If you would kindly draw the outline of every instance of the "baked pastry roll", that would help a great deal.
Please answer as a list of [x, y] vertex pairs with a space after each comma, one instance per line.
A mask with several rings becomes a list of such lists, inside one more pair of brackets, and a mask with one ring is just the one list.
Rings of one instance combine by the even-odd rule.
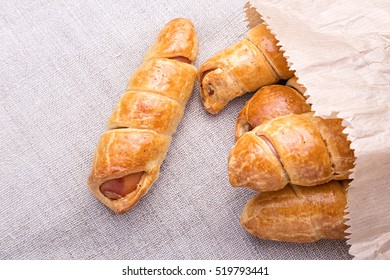
[[240, 112], [236, 122], [235, 131], [236, 141], [245, 133], [249, 131], [268, 120], [293, 113], [298, 114], [309, 112], [311, 109], [310, 105], [306, 103], [306, 100], [301, 93], [291, 87], [279, 85], [272, 85], [268, 86], [265, 86], [259, 89], [245, 105]]
[[198, 42], [193, 24], [187, 19], [177, 18], [166, 24], [159, 34], [156, 41], [148, 51], [143, 62], [130, 78], [126, 90], [115, 107], [107, 126], [108, 130], [101, 135], [94, 157], [91, 173], [88, 180], [91, 191], [99, 200], [115, 212], [119, 214], [126, 212], [132, 207], [145, 195], [159, 175], [160, 166], [165, 158], [173, 135], [183, 115], [186, 104], [191, 95], [196, 77], [196, 69], [191, 63], [195, 60], [198, 49]]
[[314, 116], [302, 95], [306, 89], [298, 83], [295, 77], [286, 82], [290, 86], [274, 85], [262, 87], [245, 105], [239, 115], [236, 125], [236, 144], [232, 149], [229, 156], [229, 178], [233, 186], [244, 186], [259, 191], [247, 203], [242, 213], [240, 221], [243, 228], [252, 234], [263, 239], [293, 242], [313, 242], [323, 239], [340, 239], [346, 236], [345, 214], [346, 201], [347, 179], [354, 165], [355, 157], [343, 129], [341, 119], [325, 119]]
[[248, 31], [246, 38], [229, 47], [222, 50], [209, 59], [200, 66], [197, 76], [200, 86], [200, 95], [204, 106], [207, 111], [212, 114], [216, 114], [226, 106], [231, 100], [248, 92], [254, 91], [263, 86], [273, 84], [281, 80], [287, 80], [293, 76], [293, 71], [289, 70], [287, 63], [279, 46], [277, 46], [277, 41], [263, 23]]
[[243, 228], [253, 235], [268, 240], [273, 240], [289, 242], [313, 242], [323, 239], [341, 239], [346, 237], [345, 212], [347, 202], [346, 193], [348, 185], [348, 181], [333, 181], [311, 188], [303, 187], [290, 184], [280, 190], [273, 192], [259, 192], [248, 201], [240, 217], [240, 222]]
[[[324, 119], [313, 115], [304, 97], [297, 91], [291, 87], [279, 85], [272, 85], [261, 88], [245, 105], [238, 116], [236, 124], [236, 136], [237, 142], [232, 148], [229, 155], [228, 173], [230, 181], [233, 186], [243, 186], [260, 191], [274, 191], [282, 188], [290, 182], [297, 185], [312, 186], [325, 183], [331, 180], [343, 180], [348, 179], [355, 160], [354, 153], [350, 147], [350, 143], [343, 131], [342, 120], [337, 118]], [[304, 91], [304, 87], [299, 85], [294, 78], [293, 82], [289, 80], [288, 84], [296, 83], [299, 90]]]
[[350, 148], [350, 142], [342, 131], [341, 119], [324, 119], [314, 116], [312, 112], [301, 114], [292, 114], [267, 121], [241, 136], [231, 150], [229, 155], [228, 170], [230, 182], [234, 187], [243, 186], [260, 191], [274, 191], [285, 187], [289, 183], [306, 186], [313, 186], [335, 180], [347, 179], [353, 166], [354, 160], [353, 152]]

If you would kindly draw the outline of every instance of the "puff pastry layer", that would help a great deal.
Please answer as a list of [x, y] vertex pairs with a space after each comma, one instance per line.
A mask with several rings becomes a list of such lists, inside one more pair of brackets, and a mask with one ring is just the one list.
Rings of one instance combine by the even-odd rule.
[[273, 84], [282, 79], [287, 79], [293, 77], [293, 71], [289, 70], [287, 63], [279, 46], [277, 46], [277, 41], [263, 23], [248, 31], [246, 38], [229, 47], [226, 48], [217, 53], [201, 65], [197, 74], [200, 87], [200, 95], [204, 106], [207, 111], [212, 114], [216, 114], [226, 106], [231, 100], [248, 92], [254, 91], [263, 86]]
[[115, 107], [107, 125], [108, 130], [101, 135], [94, 157], [92, 170], [88, 180], [91, 191], [99, 200], [118, 214], [124, 213], [132, 207], [145, 195], [159, 175], [160, 166], [165, 158], [173, 135], [183, 115], [186, 104], [191, 95], [196, 77], [196, 69], [191, 63], [195, 60], [198, 49], [198, 43], [193, 24], [187, 19], [179, 18], [171, 21], [161, 30], [156, 41], [148, 51], [143, 62], [130, 78], [126, 90]]

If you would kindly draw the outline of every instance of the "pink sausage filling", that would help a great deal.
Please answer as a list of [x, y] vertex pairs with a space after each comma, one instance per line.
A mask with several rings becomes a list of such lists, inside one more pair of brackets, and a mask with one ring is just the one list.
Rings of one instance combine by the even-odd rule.
[[139, 172], [131, 174], [130, 174], [121, 178], [114, 179], [104, 182], [100, 187], [100, 191], [107, 197], [114, 200], [119, 199], [126, 196], [127, 195], [137, 189], [139, 183], [144, 173], [145, 172]]
[[281, 160], [277, 152], [269, 139], [264, 135], [256, 135], [260, 138], [268, 145], [272, 152], [278, 159], [279, 161]]
[[170, 59], [186, 63], [190, 64], [192, 63], [191, 60], [185, 57], [181, 56], [176, 56], [178, 57], [174, 57], [170, 58]]

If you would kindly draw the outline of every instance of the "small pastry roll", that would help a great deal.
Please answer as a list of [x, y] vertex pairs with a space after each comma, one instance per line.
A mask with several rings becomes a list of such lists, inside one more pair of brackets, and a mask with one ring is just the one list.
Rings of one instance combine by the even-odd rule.
[[346, 237], [345, 210], [347, 202], [346, 193], [348, 181], [333, 181], [311, 188], [304, 187], [290, 184], [280, 190], [273, 192], [257, 193], [248, 201], [241, 215], [240, 222], [243, 228], [254, 236], [259, 237], [263, 239], [290, 242], [313, 242], [323, 239], [341, 239]]
[[280, 49], [277, 45], [277, 41], [263, 23], [251, 29], [247, 34], [247, 39], [242, 40], [231, 46], [219, 52], [202, 64], [198, 71], [198, 79], [200, 86], [200, 95], [204, 106], [207, 111], [212, 114], [216, 114], [226, 106], [231, 100], [248, 92], [254, 91], [263, 86], [273, 84], [282, 79], [287, 79], [293, 76], [293, 72], [288, 69], [287, 63]]
[[236, 121], [235, 134], [237, 140], [245, 133], [251, 130], [257, 126], [268, 120], [293, 113], [298, 114], [309, 112], [311, 108], [309, 104], [307, 104], [305, 98], [297, 91], [291, 87], [279, 85], [271, 85], [260, 88], [245, 105], [241, 111]]

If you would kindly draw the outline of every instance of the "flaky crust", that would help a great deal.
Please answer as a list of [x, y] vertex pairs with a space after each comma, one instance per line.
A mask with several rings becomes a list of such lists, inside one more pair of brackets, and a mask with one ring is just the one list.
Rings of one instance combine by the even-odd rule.
[[228, 171], [230, 182], [233, 186], [244, 186], [255, 190], [270, 191], [283, 188], [289, 181], [287, 174], [278, 158], [276, 157], [271, 149], [263, 139], [259, 137], [254, 133], [245, 133], [231, 150], [229, 156]]
[[326, 145], [317, 128], [313, 123], [311, 114], [296, 115], [292, 114], [287, 117], [276, 118], [256, 128], [254, 132], [258, 135], [263, 135], [267, 137], [275, 149], [289, 177], [292, 184], [297, 184], [307, 186], [312, 186], [327, 182], [332, 179], [333, 172], [332, 165]]
[[257, 46], [267, 59], [279, 77], [281, 79], [285, 80], [290, 78], [294, 75], [294, 71], [289, 70], [287, 62], [283, 54], [284, 52], [280, 50], [280, 46], [276, 46], [279, 42], [271, 32], [267, 28], [265, 24], [259, 24], [259, 25], [249, 30], [247, 34], [247, 39]]
[[253, 235], [268, 240], [274, 240], [290, 242], [313, 242], [323, 239], [340, 239], [346, 236], [345, 230], [347, 229], [345, 216], [347, 182], [332, 181], [312, 188], [290, 185], [278, 191], [272, 192], [258, 193], [251, 198], [247, 203], [241, 215], [240, 222], [243, 228]]
[[258, 48], [246, 39], [245, 39], [238, 42], [232, 46], [224, 49], [216, 54], [211, 58], [201, 65], [198, 71], [198, 78], [200, 85], [200, 92], [203, 103], [207, 111], [213, 114], [218, 113], [229, 101], [250, 91], [253, 91], [263, 85], [275, 83], [278, 79], [274, 71]]
[[[107, 125], [108, 130], [101, 135], [94, 157], [92, 169], [88, 182], [92, 193], [103, 203], [117, 213], [121, 214], [132, 208], [149, 189], [158, 177], [161, 164], [165, 158], [173, 135], [183, 115], [186, 104], [192, 92], [196, 76], [196, 71], [195, 67], [182, 61], [181, 57], [189, 58], [192, 62], [195, 58], [198, 46], [193, 24], [187, 19], [174, 19], [163, 28], [155, 43], [147, 54], [146, 59], [134, 73], [128, 82], [127, 89], [115, 107]], [[128, 177], [133, 174], [140, 174], [141, 178], [134, 190], [124, 196], [117, 199], [112, 199], [104, 195], [100, 188], [102, 184], [116, 179]]]
[[[327, 181], [347, 179], [354, 165], [355, 157], [349, 141], [344, 133], [341, 119], [325, 119], [314, 116], [303, 95], [306, 90], [295, 77], [288, 80], [287, 86], [275, 85], [263, 87], [248, 101], [240, 113], [236, 125], [236, 145], [230, 150], [228, 169], [230, 182], [234, 186], [242, 186], [261, 191], [249, 200], [241, 216], [240, 222], [243, 228], [252, 234], [263, 239], [293, 242], [313, 242], [323, 239], [339, 239], [345, 237], [345, 216], [346, 197], [345, 192], [348, 181]], [[306, 186], [294, 185], [288, 182], [299, 184]]]
[[303, 95], [306, 91], [306, 89], [302, 84], [298, 82], [298, 78], [296, 77], [292, 77], [286, 82], [286, 86], [294, 88], [296, 90]]
[[154, 93], [156, 93], [172, 99], [184, 105], [186, 104], [191, 95], [194, 84], [194, 80], [196, 77], [196, 69], [193, 65], [177, 61], [170, 59], [159, 58], [155, 59], [151, 59], [143, 62], [130, 78], [127, 85], [127, 91], [133, 90]]
[[236, 123], [235, 132], [236, 140], [248, 131], [268, 120], [293, 113], [294, 114], [299, 114], [309, 112], [311, 108], [306, 102], [305, 98], [298, 92], [294, 89], [290, 87], [279, 85], [272, 85], [263, 87], [257, 91], [245, 105], [238, 116]]
[[108, 129], [114, 129], [120, 127], [132, 127], [152, 130], [161, 133], [172, 135], [175, 131], [180, 120], [184, 112], [184, 108], [181, 104], [174, 100], [161, 95], [138, 91], [128, 91], [122, 96], [108, 122]]
[[[342, 148], [349, 149], [350, 143], [340, 129], [332, 129], [331, 133], [327, 131], [333, 126], [333, 120], [329, 121], [325, 119], [320, 120], [310, 112], [298, 115], [292, 114], [272, 119], [244, 134], [231, 149], [229, 156], [228, 171], [231, 184], [236, 187], [243, 186], [260, 191], [278, 190], [284, 187], [280, 184], [264, 187], [264, 181], [283, 182], [284, 176], [274, 164], [267, 164], [276, 160], [279, 160], [288, 177], [287, 181], [298, 185], [313, 186], [327, 182], [334, 179], [348, 179], [349, 169], [353, 168], [354, 157], [352, 152], [341, 152]], [[254, 161], [259, 161], [268, 163], [260, 167], [250, 163]], [[274, 149], [274, 153], [264, 152], [265, 144]], [[251, 145], [255, 147], [250, 150], [245, 147]], [[322, 135], [323, 130], [331, 135]], [[261, 159], [252, 159], [260, 156], [265, 157]], [[255, 154], [252, 150], [259, 150]], [[259, 146], [260, 141], [264, 142]]]
[[247, 39], [242, 40], [233, 45], [222, 50], [209, 59], [201, 65], [198, 71], [198, 79], [200, 86], [200, 93], [203, 104], [206, 110], [212, 114], [216, 114], [226, 106], [229, 101], [248, 92], [256, 90], [261, 87], [275, 83], [281, 79], [287, 79], [293, 76], [293, 72], [288, 69], [287, 63], [279, 47], [276, 46], [277, 40], [262, 23], [260, 25], [250, 30], [247, 34]]
[[[135, 205], [138, 201], [149, 189], [153, 183], [158, 177], [160, 166], [166, 155], [169, 145], [171, 141], [171, 137], [149, 130], [128, 128], [122, 129], [109, 130], [102, 134], [96, 150], [91, 173], [89, 180], [89, 186], [95, 196], [115, 212], [121, 214], [125, 212]], [[124, 177], [126, 175], [143, 171], [146, 173], [141, 180], [140, 185], [136, 190], [125, 197], [117, 200], [113, 200], [108, 198], [102, 194], [99, 188], [103, 183], [109, 180]]]
[[198, 41], [193, 24], [188, 19], [182, 18], [176, 18], [167, 23], [163, 29], [160, 32], [155, 43], [151, 47], [145, 57], [145, 61], [154, 58], [164, 58], [183, 57], [187, 58], [192, 62], [195, 60], [198, 52]]
[[348, 139], [346, 134], [342, 132], [346, 128], [342, 126], [342, 120], [335, 118], [324, 119], [320, 117], [314, 117], [313, 121], [319, 131], [327, 146], [332, 163], [334, 171], [333, 175], [335, 180], [343, 180], [349, 177], [354, 166], [355, 159], [354, 152], [351, 148], [351, 143]]

